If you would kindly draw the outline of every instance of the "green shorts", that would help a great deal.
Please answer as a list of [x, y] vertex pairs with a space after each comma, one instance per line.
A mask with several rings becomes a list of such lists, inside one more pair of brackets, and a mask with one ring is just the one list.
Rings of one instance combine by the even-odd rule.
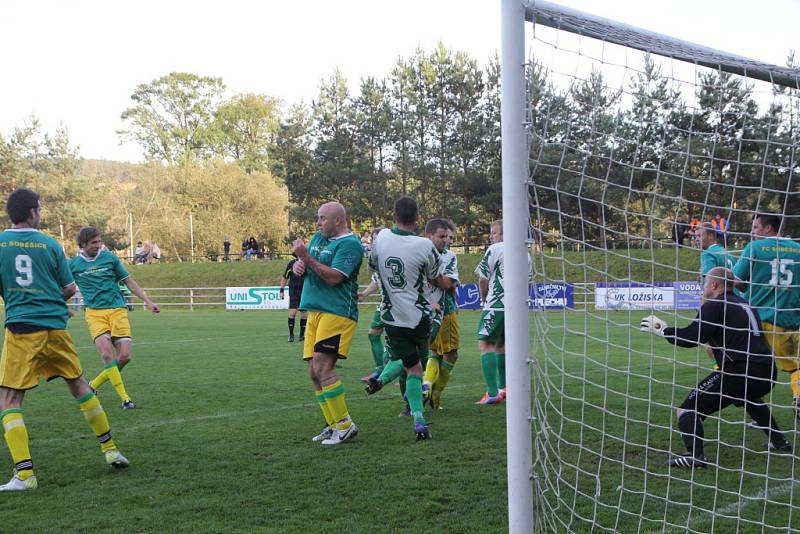
[[401, 360], [406, 368], [412, 367], [414, 365], [427, 355], [429, 344], [429, 337], [431, 326], [429, 316], [423, 316], [418, 325], [414, 328], [406, 328], [389, 325], [385, 325], [386, 337], [386, 348], [392, 361]]
[[379, 307], [373, 314], [371, 322], [369, 326], [370, 329], [383, 329], [385, 325], [382, 320]]
[[486, 341], [493, 344], [500, 344], [504, 343], [504, 311], [498, 310], [483, 310], [479, 319], [477, 332], [479, 340]]

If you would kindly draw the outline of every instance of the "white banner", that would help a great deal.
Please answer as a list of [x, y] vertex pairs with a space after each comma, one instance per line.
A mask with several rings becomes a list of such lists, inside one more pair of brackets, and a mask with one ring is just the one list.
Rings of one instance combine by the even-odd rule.
[[621, 283], [617, 284], [597, 284], [595, 291], [595, 309], [630, 310], [628, 309], [675, 309], [675, 290], [672, 284], [647, 285], [634, 283], [627, 284]]
[[271, 287], [226, 287], [226, 310], [256, 310], [279, 309], [288, 309], [289, 305], [289, 293], [288, 288], [285, 289], [283, 298], [280, 297], [279, 286], [273, 286]]

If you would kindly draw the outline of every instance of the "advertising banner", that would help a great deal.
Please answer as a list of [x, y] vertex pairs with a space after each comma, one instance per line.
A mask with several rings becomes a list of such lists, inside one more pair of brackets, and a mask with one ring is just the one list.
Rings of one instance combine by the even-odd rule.
[[[530, 302], [529, 308], [555, 309], [570, 308], [574, 307], [574, 290], [573, 285], [559, 282], [557, 283], [538, 283], [531, 286], [529, 292]], [[460, 309], [481, 309], [480, 298], [477, 284], [464, 284], [457, 287], [457, 304]]]
[[271, 287], [226, 287], [226, 310], [257, 310], [280, 309], [288, 309], [289, 302], [288, 289], [284, 292], [283, 298], [281, 298], [278, 285]]
[[531, 286], [530, 291], [530, 308], [553, 309], [574, 308], [574, 290], [573, 285], [559, 282], [557, 283], [537, 283]]
[[595, 285], [595, 308], [600, 309], [625, 310], [636, 309], [674, 309], [675, 303], [675, 283], [671, 282], [640, 283], [635, 282], [604, 283], [600, 282]]
[[702, 292], [702, 287], [699, 282], [693, 281], [695, 282], [674, 282], [675, 302], [675, 309], [699, 309], [701, 304]]

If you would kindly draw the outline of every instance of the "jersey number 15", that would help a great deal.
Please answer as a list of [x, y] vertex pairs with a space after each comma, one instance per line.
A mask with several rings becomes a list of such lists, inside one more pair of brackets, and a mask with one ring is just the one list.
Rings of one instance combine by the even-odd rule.
[[789, 259], [774, 259], [770, 262], [771, 266], [771, 273], [770, 286], [791, 286], [794, 274], [791, 268], [794, 262]]

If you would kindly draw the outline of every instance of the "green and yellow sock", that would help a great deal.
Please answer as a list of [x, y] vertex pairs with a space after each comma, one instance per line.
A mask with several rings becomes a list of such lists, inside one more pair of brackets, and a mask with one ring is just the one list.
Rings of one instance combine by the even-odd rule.
[[343, 385], [339, 379], [332, 384], [327, 386], [323, 386], [323, 392], [334, 423], [335, 427], [341, 430], [349, 427], [352, 423], [350, 419], [348, 410], [345, 399], [345, 391]]
[[422, 377], [417, 375], [411, 375], [406, 378], [406, 387], [405, 396], [415, 423], [426, 423], [423, 415], [422, 382]]
[[90, 387], [95, 390], [97, 390], [109, 379], [107, 371], [107, 365], [90, 383]]
[[382, 368], [384, 364], [383, 363], [384, 348], [382, 340], [380, 334], [368, 334], [369, 344], [370, 342], [371, 351], [376, 368]]
[[108, 380], [112, 385], [121, 400], [126, 401], [131, 399], [127, 392], [123, 383], [119, 367], [118, 360], [115, 360], [105, 366], [105, 372]]
[[4, 437], [14, 463], [17, 475], [22, 481], [33, 475], [33, 466], [29, 446], [29, 438], [23, 418], [23, 413], [21, 408], [4, 410], [0, 413], [0, 417], [4, 430]]
[[454, 363], [449, 362], [445, 360], [442, 360], [437, 381], [433, 384], [433, 389], [440, 392], [444, 390], [449, 382], [453, 368], [454, 368]]
[[107, 416], [99, 400], [92, 391], [77, 400], [79, 406], [91, 429], [97, 437], [102, 452], [106, 452], [117, 448], [112, 438], [109, 424]]
[[324, 416], [326, 422], [329, 427], [333, 427], [336, 421], [333, 417], [329, 407], [323, 390], [316, 390], [315, 393], [316, 399]]
[[442, 357], [439, 355], [433, 354], [428, 360], [425, 370], [423, 381], [425, 383], [433, 384], [437, 382], [439, 376], [441, 363], [442, 363]]
[[495, 397], [499, 394], [498, 381], [498, 371], [497, 356], [495, 352], [487, 352], [481, 355], [481, 365], [484, 378], [487, 388], [487, 392], [491, 397]]
[[498, 388], [501, 389], [506, 389], [506, 374], [505, 357], [505, 353], [500, 353], [496, 353], [497, 361], [497, 366]]

